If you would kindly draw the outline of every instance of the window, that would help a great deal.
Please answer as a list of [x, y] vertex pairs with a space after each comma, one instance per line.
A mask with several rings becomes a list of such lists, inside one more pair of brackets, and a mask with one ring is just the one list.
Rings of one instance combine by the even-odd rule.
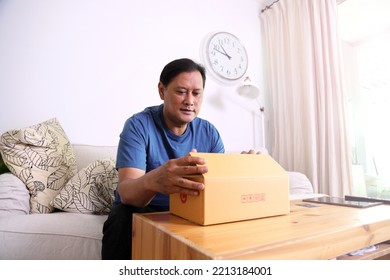
[[384, 0], [367, 1], [357, 0], [346, 0], [338, 5], [338, 9], [341, 39], [343, 40], [343, 52], [345, 69], [346, 91], [348, 95], [350, 139], [352, 148], [353, 180], [354, 184], [353, 189], [353, 195], [366, 195], [372, 197], [390, 198], [390, 127], [388, 123], [390, 119], [390, 51], [390, 20], [386, 18], [390, 11], [390, 1]]

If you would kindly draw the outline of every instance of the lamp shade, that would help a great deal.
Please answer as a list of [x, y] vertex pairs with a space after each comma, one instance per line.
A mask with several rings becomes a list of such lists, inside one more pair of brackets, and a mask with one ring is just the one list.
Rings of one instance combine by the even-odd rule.
[[259, 97], [260, 93], [258, 86], [251, 82], [250, 78], [248, 77], [246, 77], [243, 84], [237, 88], [237, 91], [240, 96], [246, 97], [252, 99]]

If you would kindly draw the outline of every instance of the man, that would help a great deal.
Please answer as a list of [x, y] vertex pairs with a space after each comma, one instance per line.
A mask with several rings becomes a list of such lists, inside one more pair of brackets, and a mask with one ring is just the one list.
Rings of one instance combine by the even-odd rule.
[[209, 122], [197, 117], [202, 104], [206, 77], [204, 67], [189, 59], [184, 58], [172, 61], [165, 66], [161, 73], [158, 88], [159, 94], [163, 104], [146, 108], [144, 111], [134, 115], [127, 120], [120, 136], [117, 158], [117, 166], [119, 177], [115, 200], [112, 210], [103, 228], [102, 259], [131, 259], [132, 214], [139, 212], [164, 211], [169, 210], [169, 193], [180, 193], [190, 195], [198, 195], [205, 187], [202, 183], [190, 181], [184, 177], [190, 174], [203, 174], [208, 171], [203, 158], [188, 155], [192, 151], [218, 153], [224, 153], [224, 145], [216, 128]]

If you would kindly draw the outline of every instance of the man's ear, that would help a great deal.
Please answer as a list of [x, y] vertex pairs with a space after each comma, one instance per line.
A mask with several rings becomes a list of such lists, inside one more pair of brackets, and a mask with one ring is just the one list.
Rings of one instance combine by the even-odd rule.
[[158, 89], [161, 101], [162, 100], [164, 100], [164, 98], [165, 86], [161, 83], [163, 82], [159, 82], [158, 85]]

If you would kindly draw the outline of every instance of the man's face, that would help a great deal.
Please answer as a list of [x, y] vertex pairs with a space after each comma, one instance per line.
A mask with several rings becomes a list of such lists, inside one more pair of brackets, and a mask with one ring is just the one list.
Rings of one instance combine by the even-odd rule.
[[168, 127], [175, 133], [180, 135], [180, 134], [184, 133], [188, 123], [192, 121], [199, 113], [203, 98], [203, 80], [200, 72], [196, 71], [192, 72], [183, 72], [175, 77], [166, 87], [159, 82], [159, 91], [160, 97], [164, 102], [164, 119]]

